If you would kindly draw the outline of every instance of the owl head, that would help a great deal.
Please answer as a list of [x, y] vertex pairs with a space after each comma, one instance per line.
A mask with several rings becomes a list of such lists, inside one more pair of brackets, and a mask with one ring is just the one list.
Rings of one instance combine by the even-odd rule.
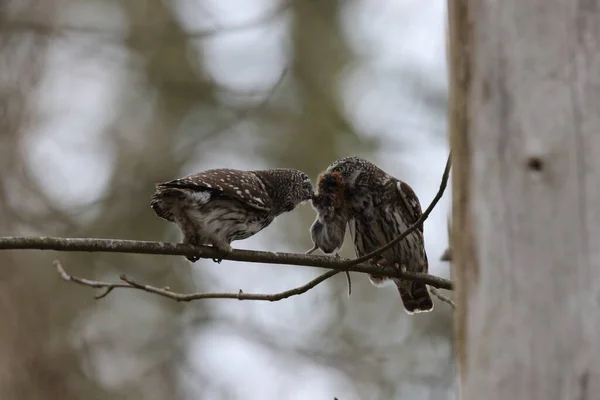
[[334, 174], [340, 177], [346, 187], [350, 187], [354, 186], [358, 183], [363, 184], [367, 184], [381, 176], [384, 172], [374, 164], [369, 161], [359, 157], [352, 156], [337, 160], [328, 166], [325, 173], [329, 173]]
[[318, 177], [317, 184], [317, 193], [314, 194], [312, 199], [313, 207], [316, 207], [317, 211], [326, 207], [332, 207], [338, 209], [343, 207], [345, 192], [345, 186], [343, 178], [339, 172], [329, 173], [331, 172], [325, 172]]
[[320, 175], [317, 182], [318, 193], [334, 193], [343, 192], [344, 184], [344, 180], [340, 172], [327, 172]]
[[306, 173], [295, 169], [281, 168], [258, 171], [253, 171], [260, 180], [273, 201], [274, 213], [279, 214], [291, 211], [300, 204], [310, 200], [314, 192], [311, 180]]

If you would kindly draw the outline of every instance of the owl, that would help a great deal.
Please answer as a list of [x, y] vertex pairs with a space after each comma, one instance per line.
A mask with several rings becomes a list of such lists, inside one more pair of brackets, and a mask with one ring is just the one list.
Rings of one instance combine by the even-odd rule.
[[339, 173], [327, 173], [319, 176], [317, 187], [317, 191], [313, 196], [311, 202], [313, 207], [318, 214], [310, 229], [311, 236], [314, 246], [305, 253], [310, 254], [319, 248], [326, 254], [332, 254], [337, 257], [343, 243], [348, 219], [348, 215], [344, 200], [344, 186], [343, 181]]
[[[151, 207], [158, 216], [177, 225], [183, 234], [183, 243], [195, 245], [211, 245], [224, 254], [231, 252], [231, 242], [248, 238], [265, 228], [280, 214], [291, 211], [298, 205], [311, 199], [313, 192], [311, 180], [305, 173], [294, 169], [282, 169], [273, 169], [248, 171], [232, 169], [212, 169], [168, 182], [157, 184], [156, 189], [151, 201]], [[186, 256], [189, 261], [194, 262], [198, 260], [198, 256]]]
[[[343, 183], [344, 195], [348, 216], [348, 225], [357, 256], [362, 256], [376, 250], [396, 238], [420, 217], [422, 213], [420, 202], [412, 189], [407, 183], [395, 178], [367, 160], [357, 157], [348, 157], [333, 162], [324, 173], [339, 174]], [[378, 263], [397, 266], [412, 272], [428, 273], [428, 260], [424, 245], [423, 227], [421, 226], [401, 241], [381, 254]], [[426, 285], [418, 282], [402, 280], [393, 278], [399, 292], [406, 312], [410, 314], [433, 311], [433, 303]], [[372, 284], [379, 285], [389, 278], [370, 275]]]

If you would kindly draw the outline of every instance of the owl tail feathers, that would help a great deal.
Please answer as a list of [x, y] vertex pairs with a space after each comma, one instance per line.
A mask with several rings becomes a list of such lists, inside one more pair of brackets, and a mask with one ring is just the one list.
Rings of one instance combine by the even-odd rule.
[[174, 222], [174, 216], [172, 210], [176, 202], [182, 200], [185, 196], [185, 192], [179, 189], [160, 186], [158, 186], [156, 191], [153, 196], [150, 204], [155, 213], [160, 217], [172, 222]]
[[429, 312], [433, 310], [434, 306], [432, 299], [425, 284], [418, 282], [411, 282], [401, 281], [394, 279], [395, 282], [400, 294], [405, 310], [409, 314]]

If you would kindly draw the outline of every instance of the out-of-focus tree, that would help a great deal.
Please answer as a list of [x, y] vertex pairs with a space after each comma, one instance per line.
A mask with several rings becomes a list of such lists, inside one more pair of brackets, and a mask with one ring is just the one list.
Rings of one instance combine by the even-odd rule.
[[[34, 254], [15, 254], [4, 252], [0, 256], [2, 267], [0, 306], [3, 322], [0, 327], [0, 397], [7, 399], [30, 399], [53, 398], [76, 399], [87, 393], [94, 398], [104, 392], [95, 380], [87, 376], [76, 352], [71, 349], [69, 331], [64, 329], [74, 313], [63, 313], [61, 308], [67, 306], [66, 297], [56, 293], [50, 270], [40, 263], [42, 257]], [[28, 169], [26, 141], [30, 138], [29, 132], [38, 124], [35, 95], [42, 75], [50, 41], [48, 37], [12, 24], [16, 21], [42, 20], [56, 11], [57, 3], [52, 1], [40, 3], [11, 1], [4, 4], [0, 19], [0, 50], [1, 56], [0, 89], [1, 114], [0, 121], [0, 166], [2, 170], [0, 186], [0, 232], [5, 235], [13, 235], [21, 233], [40, 234], [44, 233], [65, 234], [74, 226], [73, 220], [42, 191]], [[68, 298], [76, 304], [82, 298], [72, 292]]]
[[[252, 22], [220, 23], [230, 17], [226, 2], [198, 1], [54, 1], [24, 2], [12, 1], [0, 18], [1, 71], [0, 230], [4, 235], [46, 235], [179, 241], [179, 231], [155, 216], [147, 203], [156, 183], [207, 167], [295, 167], [314, 177], [334, 159], [355, 153], [375, 160], [385, 139], [359, 125], [345, 98], [348, 74], [360, 61], [346, 35], [349, 1], [275, 1]], [[115, 292], [98, 302], [89, 290], [62, 282], [51, 267], [57, 256], [70, 273], [112, 281], [121, 271], [141, 281], [182, 291], [214, 290], [226, 286], [228, 290], [273, 291], [290, 282], [299, 282], [320, 271], [200, 261], [192, 265], [180, 257], [104, 254], [60, 254], [25, 252], [1, 252], [0, 309], [5, 320], [0, 329], [0, 397], [8, 399], [37, 398], [65, 399], [264, 398], [263, 393], [240, 394], [245, 384], [270, 373], [268, 394], [311, 389], [296, 380], [298, 372], [309, 382], [317, 378], [358, 398], [418, 397], [425, 392], [431, 398], [451, 398], [453, 372], [450, 353], [450, 310], [437, 303], [435, 313], [417, 318], [405, 316], [395, 290], [374, 289], [363, 276], [354, 276], [352, 298], [345, 298], [345, 280], [341, 274], [307, 294], [279, 304], [215, 301], [180, 304], [134, 291]], [[233, 246], [261, 243], [270, 250], [305, 251], [310, 245], [308, 229], [315, 215], [307, 205], [283, 217], [257, 237]], [[438, 115], [441, 87], [415, 84], [426, 87], [432, 115]], [[231, 37], [262, 37], [253, 46], [233, 46]], [[244, 360], [256, 354], [270, 361], [264, 371]], [[387, 146], [386, 155], [397, 151], [399, 164], [403, 160], [403, 149], [396, 146], [406, 138]], [[391, 83], [397, 76], [376, 76]], [[273, 53], [274, 63], [260, 57]], [[273, 33], [282, 37], [274, 46]]]
[[532, 1], [475, 2], [450, 0], [451, 86], [451, 135], [455, 164], [452, 255], [457, 286], [457, 349], [461, 380], [461, 399], [596, 399], [600, 390], [600, 312], [600, 274], [597, 242], [600, 235], [600, 215], [597, 211], [600, 195], [597, 183], [600, 177], [600, 35], [600, 2], [592, 0], [580, 5], [558, 1]]
[[[181, 122], [194, 107], [216, 108], [211, 85], [202, 74], [199, 62], [190, 56], [188, 36], [180, 26], [170, 5], [157, 1], [145, 2], [144, 14], [130, 2], [123, 2], [121, 9], [130, 31], [120, 42], [106, 17], [93, 13], [101, 4], [90, 1], [77, 4], [63, 4], [61, 10], [81, 15], [103, 28], [97, 32], [85, 26], [75, 29], [76, 23], [67, 18], [59, 18], [55, 4], [44, 2], [25, 7], [14, 2], [13, 12], [4, 16], [2, 35], [4, 62], [9, 65], [2, 70], [4, 114], [2, 121], [4, 164], [2, 179], [3, 234], [29, 233], [74, 236], [103, 236], [146, 239], [160, 237], [166, 228], [149, 211], [147, 201], [156, 181], [177, 175], [190, 155], [176, 152]], [[7, 322], [2, 327], [4, 348], [2, 386], [6, 398], [165, 398], [178, 394], [182, 370], [180, 361], [185, 330], [178, 323], [185, 308], [173, 303], [151, 301], [147, 306], [135, 301], [122, 303], [128, 294], [100, 303], [94, 302], [87, 291], [76, 288], [65, 290], [49, 267], [53, 255], [3, 254], [6, 259], [2, 309]], [[111, 148], [111, 163], [102, 166], [111, 175], [101, 197], [67, 210], [48, 198], [29, 172], [26, 142], [46, 133], [31, 133], [31, 127], [43, 125], [35, 97], [47, 65], [48, 50], [57, 51], [60, 45], [67, 47], [71, 58], [64, 64], [88, 63], [89, 59], [109, 65], [121, 82], [109, 108], [110, 119], [102, 135], [103, 145]], [[61, 255], [64, 264], [83, 274], [105, 274], [125, 270], [151, 281], [158, 274], [174, 285], [186, 276], [164, 268], [163, 260], [145, 257], [104, 255]], [[72, 44], [73, 35], [82, 42]]]

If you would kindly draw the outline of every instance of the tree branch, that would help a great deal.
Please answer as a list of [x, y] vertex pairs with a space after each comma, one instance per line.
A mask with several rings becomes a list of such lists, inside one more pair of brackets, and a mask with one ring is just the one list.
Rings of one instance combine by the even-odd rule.
[[125, 283], [115, 283], [89, 280], [84, 278], [73, 276], [67, 273], [59, 261], [55, 259], [54, 264], [59, 274], [66, 281], [71, 281], [87, 287], [98, 288], [102, 288], [106, 290], [94, 298], [99, 299], [106, 297], [113, 290], [118, 288], [125, 289], [135, 289], [155, 294], [181, 302], [187, 302], [202, 299], [232, 299], [243, 300], [266, 301], [274, 302], [305, 293], [319, 284], [339, 273], [341, 271], [331, 270], [321, 275], [302, 286], [274, 294], [265, 294], [245, 293], [240, 289], [238, 293], [199, 293], [185, 294], [173, 292], [168, 288], [160, 288], [153, 286], [139, 283], [123, 274], [120, 275], [120, 279]]
[[434, 287], [453, 290], [453, 283], [446, 279], [426, 274], [407, 271], [403, 272], [391, 266], [379, 266], [368, 263], [349, 265], [347, 260], [326, 256], [243, 250], [234, 250], [228, 254], [224, 254], [209, 246], [193, 246], [188, 244], [178, 243], [87, 238], [28, 237], [0, 237], [0, 250], [32, 249], [77, 252], [102, 252], [190, 256], [194, 255], [207, 259], [224, 259], [234, 261], [326, 268], [338, 271], [352, 271], [421, 282]]
[[[441, 289], [453, 290], [453, 283], [443, 278], [423, 273], [412, 272], [392, 266], [375, 265], [369, 261], [405, 238], [416, 229], [422, 225], [442, 197], [446, 187], [451, 167], [451, 153], [448, 158], [438, 192], [431, 203], [414, 224], [395, 239], [373, 252], [353, 260], [345, 260], [336, 257], [243, 250], [234, 250], [226, 255], [209, 246], [198, 246], [161, 242], [102, 239], [40, 237], [0, 237], [0, 250], [31, 249], [63, 251], [109, 252], [166, 255], [195, 256], [212, 259], [225, 259], [233, 261], [253, 262], [327, 268], [332, 270], [301, 287], [277, 294], [246, 294], [241, 291], [237, 294], [233, 293], [209, 293], [181, 294], [148, 285], [140, 284], [122, 274], [121, 279], [125, 283], [113, 283], [93, 281], [68, 275], [57, 260], [56, 266], [63, 279], [75, 282], [85, 286], [107, 289], [96, 298], [103, 298], [116, 288], [133, 288], [153, 293], [179, 301], [188, 301], [206, 298], [231, 298], [241, 300], [255, 300], [276, 301], [305, 292], [330, 277], [342, 271], [355, 271], [385, 277], [416, 281]], [[434, 294], [444, 301], [453, 306], [453, 302], [435, 290]]]
[[435, 288], [431, 288], [430, 292], [443, 302], [447, 303], [448, 304], [454, 309], [456, 308], [454, 301], [450, 299], [450, 298], [443, 294], [437, 289]]

